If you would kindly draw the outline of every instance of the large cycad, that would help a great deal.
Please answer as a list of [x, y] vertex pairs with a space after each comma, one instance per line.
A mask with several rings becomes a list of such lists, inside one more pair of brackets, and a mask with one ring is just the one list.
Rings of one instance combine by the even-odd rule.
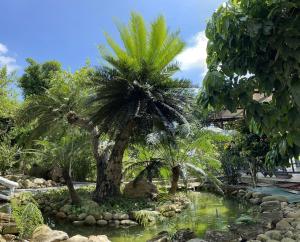
[[107, 165], [105, 174], [97, 184], [95, 195], [99, 200], [107, 196], [118, 195], [120, 191], [120, 186], [122, 175], [122, 158], [130, 138], [145, 134], [154, 127], [172, 132], [174, 127], [174, 122], [181, 123], [186, 122], [183, 112], [185, 106], [189, 82], [184, 80], [178, 80], [173, 78], [174, 73], [179, 70], [178, 64], [174, 62], [174, 58], [183, 50], [184, 44], [178, 36], [178, 32], [174, 33], [170, 33], [162, 16], [159, 17], [152, 23], [149, 31], [143, 19], [140, 15], [133, 13], [128, 27], [119, 23], [118, 26], [123, 46], [118, 45], [107, 33], [106, 35], [107, 41], [113, 53], [101, 47], [101, 51], [103, 58], [107, 61], [108, 65], [98, 70], [94, 76], [95, 94], [91, 100], [94, 110], [92, 121], [100, 127], [102, 132], [109, 133], [115, 141]]

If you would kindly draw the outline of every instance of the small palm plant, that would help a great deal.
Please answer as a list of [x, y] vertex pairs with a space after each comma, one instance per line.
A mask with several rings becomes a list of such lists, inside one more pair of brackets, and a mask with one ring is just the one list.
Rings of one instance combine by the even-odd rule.
[[117, 24], [123, 46], [118, 45], [107, 33], [106, 38], [112, 52], [100, 46], [103, 59], [107, 62], [107, 66], [98, 69], [93, 78], [94, 95], [90, 100], [94, 110], [91, 121], [99, 126], [102, 133], [108, 133], [115, 142], [107, 164], [107, 172], [98, 186], [95, 195], [99, 200], [105, 197], [119, 194], [122, 175], [122, 161], [125, 149], [132, 138], [145, 135], [155, 127], [170, 133], [174, 132], [174, 121], [181, 123], [187, 123], [183, 113], [188, 93], [187, 89], [190, 85], [189, 81], [173, 79], [173, 75], [179, 70], [179, 66], [174, 62], [174, 58], [183, 50], [184, 44], [178, 36], [178, 32], [170, 33], [162, 16], [158, 17], [151, 25], [149, 31], [141, 15], [133, 13], [128, 26]]

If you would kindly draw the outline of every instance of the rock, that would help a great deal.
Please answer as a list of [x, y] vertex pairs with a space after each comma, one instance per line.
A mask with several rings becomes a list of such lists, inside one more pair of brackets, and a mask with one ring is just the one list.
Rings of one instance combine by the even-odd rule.
[[262, 198], [262, 202], [271, 201], [287, 202], [288, 202], [288, 201], [287, 197], [278, 195], [274, 195], [270, 196], [267, 196]]
[[64, 240], [66, 240], [69, 238], [67, 234], [65, 232], [51, 229], [47, 226], [45, 225], [43, 225], [36, 228], [33, 233], [32, 238], [30, 241], [31, 242], [56, 242]]
[[85, 218], [84, 222], [85, 224], [90, 225], [95, 225], [96, 223], [96, 219], [93, 217], [95, 216], [89, 215]]
[[28, 179], [26, 179], [23, 183], [23, 187], [26, 188], [34, 188], [35, 187], [35, 183], [34, 183]]
[[275, 240], [279, 240], [280, 241], [282, 237], [281, 233], [279, 232], [281, 231], [275, 230], [270, 230], [265, 233], [265, 235], [266, 235], [271, 239]]
[[55, 216], [60, 219], [64, 219], [68, 217], [67, 216], [64, 212], [57, 212]]
[[250, 199], [252, 196], [253, 192], [250, 191], [246, 193], [245, 196], [246, 199]]
[[250, 201], [249, 202], [254, 205], [259, 205], [261, 202], [261, 198], [252, 198], [248, 200]]
[[128, 219], [126, 220], [121, 220], [120, 223], [122, 225], [128, 226], [133, 225], [138, 225], [138, 223], [134, 221]]
[[104, 218], [103, 217], [101, 211], [95, 211], [92, 213], [90, 214], [93, 215], [96, 220], [100, 220]]
[[152, 183], [144, 179], [143, 179], [136, 182], [132, 181], [125, 185], [123, 194], [128, 197], [133, 198], [152, 198], [153, 194], [157, 194], [158, 192], [158, 191], [155, 185]]
[[300, 210], [297, 211], [291, 212], [290, 211], [287, 215], [287, 217], [290, 218], [300, 218]]
[[195, 239], [191, 239], [186, 242], [208, 242], [205, 240], [197, 238], [193, 238]]
[[106, 235], [100, 235], [96, 236], [89, 236], [88, 241], [89, 242], [111, 242]]
[[253, 192], [252, 195], [253, 198], [262, 198], [266, 196], [267, 196], [267, 195], [260, 192]]
[[67, 204], [60, 208], [60, 211], [66, 213], [66, 214], [70, 214], [72, 210], [72, 205], [68, 204]]
[[280, 241], [283, 242], [296, 242], [296, 240], [289, 238], [284, 238]]
[[282, 220], [280, 220], [276, 225], [276, 229], [279, 230], [287, 230], [285, 231], [292, 229], [292, 226], [284, 219]]
[[127, 214], [120, 214], [119, 219], [122, 220], [128, 220], [129, 219], [129, 215]]
[[2, 224], [1, 226], [2, 228], [2, 232], [0, 233], [5, 234], [17, 234], [19, 233], [16, 223], [12, 222], [10, 222], [8, 223]]
[[51, 171], [49, 173], [49, 177], [51, 177], [51, 181], [52, 180], [56, 182], [59, 182], [62, 177], [63, 177], [63, 169], [59, 167], [53, 167]]
[[146, 241], [148, 242], [167, 242], [169, 241], [168, 237], [169, 239], [169, 233], [167, 231], [163, 231], [161, 232], [151, 239], [149, 240]]
[[267, 235], [263, 234], [259, 234], [257, 237], [257, 241], [258, 240], [262, 242], [265, 242], [269, 240], [270, 239]]
[[285, 238], [293, 238], [293, 236], [294, 236], [292, 231], [287, 231], [284, 235]]
[[33, 180], [33, 184], [34, 183], [38, 185], [42, 185], [46, 183], [46, 180], [42, 178], [36, 178]]
[[12, 234], [4, 234], [6, 235], [1, 236], [3, 235], [0, 235], [0, 242], [8, 242], [6, 241], [13, 242], [11, 241], [15, 242], [18, 241], [17, 238], [17, 236]]
[[84, 220], [87, 216], [87, 214], [85, 213], [81, 213], [80, 215], [79, 213], [78, 219], [80, 220]]
[[280, 202], [278, 201], [267, 201], [262, 203], [261, 204], [260, 206], [261, 208], [262, 213], [264, 211], [271, 211], [280, 209]]
[[89, 241], [88, 238], [80, 235], [76, 235], [64, 241], [65, 242], [87, 242]]
[[112, 219], [117, 220], [121, 219], [120, 218], [120, 214], [119, 213], [115, 213], [114, 215], [113, 213]]
[[[283, 214], [281, 210], [277, 210], [279, 211], [273, 211], [269, 212], [271, 211], [261, 213], [261, 216], [260, 216], [264, 224], [270, 224], [272, 225], [277, 223], [283, 218]], [[270, 229], [272, 227], [271, 225]]]
[[106, 212], [103, 213], [103, 218], [104, 220], [108, 220], [108, 221], [112, 219], [113, 217], [112, 213]]
[[172, 241], [180, 242], [184, 242], [191, 239], [196, 238], [196, 236], [194, 232], [189, 229], [181, 229], [177, 231], [172, 237]]
[[98, 220], [97, 223], [97, 225], [102, 226], [104, 226], [108, 224], [107, 220]]
[[84, 220], [80, 220], [82, 221], [74, 221], [71, 223], [77, 226], [82, 226], [84, 224]]
[[288, 203], [286, 202], [281, 202], [281, 208], [284, 208], [288, 206]]

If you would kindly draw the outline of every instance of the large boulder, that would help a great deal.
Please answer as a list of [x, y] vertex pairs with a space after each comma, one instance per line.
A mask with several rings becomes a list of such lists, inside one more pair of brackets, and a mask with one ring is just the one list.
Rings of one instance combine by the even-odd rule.
[[132, 181], [125, 185], [124, 191], [124, 195], [131, 198], [147, 198], [145, 197], [152, 198], [153, 196], [153, 194], [157, 194], [158, 192], [157, 187], [152, 183], [144, 179], [137, 181], [136, 182]]
[[52, 180], [56, 182], [60, 182], [61, 178], [63, 178], [63, 177], [62, 173], [63, 174], [62, 170], [63, 172], [62, 168], [58, 167], [54, 167], [49, 171], [48, 175], [51, 179]]
[[65, 232], [56, 230], [52, 230], [52, 229], [45, 225], [43, 225], [36, 228], [33, 233], [32, 238], [30, 241], [31, 242], [56, 242], [66, 240], [69, 238], [67, 234]]
[[260, 208], [261, 206], [261, 210], [262, 212], [267, 211], [279, 210], [281, 206], [280, 207], [280, 202], [278, 201], [266, 201], [262, 203], [261, 202]]
[[84, 219], [85, 224], [90, 225], [95, 225], [97, 221], [96, 220], [94, 217], [95, 216], [89, 215], [85, 218], [85, 221]]
[[287, 197], [279, 195], [274, 195], [270, 196], [267, 196], [262, 198], [262, 202], [272, 201], [287, 202], [288, 202], [288, 201]]
[[177, 231], [172, 237], [172, 241], [181, 242], [185, 242], [191, 239], [197, 238], [196, 237], [196, 236], [194, 232], [189, 229], [181, 229]]
[[91, 236], [88, 238], [88, 242], [111, 242], [106, 235], [100, 235], [96, 236]]
[[168, 242], [169, 240], [169, 236], [170, 236], [168, 232], [167, 231], [163, 231], [159, 233], [156, 236], [149, 240], [146, 241], [148, 242]]
[[65, 242], [88, 242], [89, 240], [88, 238], [80, 235], [76, 235], [64, 241]]

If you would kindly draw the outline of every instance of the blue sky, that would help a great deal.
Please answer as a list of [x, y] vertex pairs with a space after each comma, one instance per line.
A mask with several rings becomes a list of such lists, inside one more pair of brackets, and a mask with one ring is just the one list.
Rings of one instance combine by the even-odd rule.
[[200, 84], [205, 72], [206, 40], [204, 33], [206, 22], [214, 11], [224, 0], [108, 0], [104, 1], [96, 0], [0, 0], [0, 7], [1, 11], [0, 20], [1, 25], [0, 32], [0, 65], [7, 65], [10, 70], [17, 70], [20, 75], [26, 65], [25, 58], [30, 57], [40, 62], [54, 59], [60, 61], [66, 69], [73, 71], [84, 65], [88, 58], [94, 66], [99, 64], [100, 58], [97, 48], [98, 44], [105, 44], [103, 32], [108, 32], [113, 38], [118, 39], [118, 34], [114, 22], [114, 18], [127, 23], [131, 12], [135, 11], [142, 14], [148, 22], [160, 14], [164, 15], [171, 30], [181, 30], [181, 36], [187, 43], [186, 49], [177, 59], [182, 65], [181, 77], [189, 78], [196, 84]]

